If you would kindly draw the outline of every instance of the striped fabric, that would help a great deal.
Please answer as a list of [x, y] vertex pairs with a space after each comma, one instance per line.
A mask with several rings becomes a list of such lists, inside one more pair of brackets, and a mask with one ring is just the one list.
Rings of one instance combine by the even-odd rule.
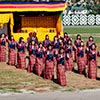
[[0, 46], [0, 62], [6, 62], [6, 47], [4, 46]]
[[46, 11], [50, 12], [57, 11], [63, 11], [66, 7], [66, 3], [62, 2], [50, 2], [52, 3], [48, 2], [50, 3], [42, 2], [43, 3], [39, 2], [41, 3], [29, 2], [25, 3], [27, 2], [1, 2], [0, 5], [0, 12], [12, 12], [19, 11], [17, 12], [28, 11]]
[[66, 86], [66, 80], [65, 69], [63, 65], [59, 64], [58, 63], [57, 70], [57, 77], [58, 83], [62, 86]]
[[10, 49], [8, 53], [8, 64], [11, 65], [15, 65], [16, 63], [16, 51], [14, 49]]
[[26, 65], [25, 54], [21, 52], [18, 52], [17, 55], [17, 68], [24, 69], [26, 68]]
[[29, 72], [33, 72], [34, 67], [36, 62], [36, 57], [34, 55], [30, 55], [29, 58], [29, 64], [27, 70]]
[[89, 78], [94, 79], [98, 78], [97, 77], [97, 61], [89, 61], [88, 73], [89, 77]]
[[81, 75], [83, 72], [84, 72], [86, 64], [86, 59], [83, 57], [78, 57], [77, 66], [78, 64], [78, 70]]
[[36, 61], [35, 69], [35, 73], [39, 76], [41, 76], [43, 72], [45, 64], [44, 63], [43, 58], [37, 58]]
[[73, 57], [70, 57], [69, 59], [65, 61], [66, 72], [67, 71], [72, 71], [72, 70], [74, 67]]
[[48, 61], [47, 59], [45, 67], [45, 71], [44, 75], [45, 73], [45, 78], [51, 80], [52, 80], [52, 79], [54, 75], [54, 62], [52, 61]]

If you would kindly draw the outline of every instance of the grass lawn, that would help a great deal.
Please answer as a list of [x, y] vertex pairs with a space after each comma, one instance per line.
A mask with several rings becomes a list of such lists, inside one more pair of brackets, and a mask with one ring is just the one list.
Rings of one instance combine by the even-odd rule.
[[86, 33], [100, 33], [100, 27], [78, 27], [80, 28], [76, 27], [73, 28], [71, 27], [66, 28], [68, 27], [64, 28], [64, 31], [68, 32], [69, 34], [73, 34]]
[[[73, 72], [66, 72], [67, 80], [67, 86], [63, 87], [60, 86], [52, 81], [46, 80], [42, 79], [44, 78], [39, 77], [36, 75], [32, 73], [27, 73], [27, 71], [25, 70], [16, 69], [14, 66], [9, 66], [5, 63], [0, 63], [0, 90], [4, 90], [5, 93], [5, 91], [10, 89], [11, 90], [9, 91], [20, 92], [19, 89], [23, 89], [32, 90], [38, 92], [45, 92], [53, 90], [58, 90], [58, 89], [62, 91], [70, 91], [78, 89], [82, 90], [83, 89], [87, 89], [100, 88], [100, 68], [98, 68], [98, 80], [92, 80], [84, 77], [86, 76], [82, 75], [81, 75], [77, 73]], [[87, 30], [84, 30], [85, 32], [83, 35], [82, 32], [83, 31], [79, 32], [79, 33], [81, 33], [82, 37], [82, 39], [86, 42], [88, 38], [91, 34], [90, 32], [89, 34], [89, 31], [93, 32], [92, 34], [94, 37], [94, 39], [98, 47], [98, 50], [100, 50], [100, 34], [97, 32], [100, 32], [100, 31], [99, 27], [97, 31], [95, 28], [96, 32], [93, 31], [93, 29], [92, 29], [87, 32], [85, 31]], [[78, 31], [82, 29], [80, 29], [76, 32], [76, 29], [64, 29], [69, 33], [74, 33], [72, 32], [77, 33], [78, 33], [78, 32]], [[71, 38], [74, 40], [77, 34], [70, 34]], [[98, 64], [100, 67], [100, 57], [98, 60]], [[75, 62], [75, 67], [76, 69], [77, 65]]]

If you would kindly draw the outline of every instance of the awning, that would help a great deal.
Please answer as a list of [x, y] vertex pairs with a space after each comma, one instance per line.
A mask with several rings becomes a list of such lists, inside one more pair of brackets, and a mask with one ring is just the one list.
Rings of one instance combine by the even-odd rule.
[[16, 12], [31, 11], [41, 11], [52, 12], [61, 11], [65, 10], [66, 7], [66, 3], [64, 2], [41, 2], [43, 3], [39, 2], [38, 3], [34, 2], [0, 2], [0, 12]]
[[5, 14], [0, 14], [0, 27], [3, 27], [4, 24], [9, 23], [9, 19], [10, 21], [10, 25], [12, 25], [13, 27], [14, 23], [13, 18], [13, 14], [11, 13], [3, 13]]

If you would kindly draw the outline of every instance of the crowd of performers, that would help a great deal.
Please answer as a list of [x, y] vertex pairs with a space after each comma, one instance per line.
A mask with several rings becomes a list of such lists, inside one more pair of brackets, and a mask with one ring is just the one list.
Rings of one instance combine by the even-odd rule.
[[[89, 39], [85, 45], [83, 40], [81, 39], [81, 35], [77, 35], [75, 42], [74, 40], [74, 44], [73, 46], [72, 39], [68, 36], [69, 35], [65, 32], [63, 37], [57, 36], [55, 36], [53, 41], [50, 41], [48, 35], [45, 36], [45, 40], [41, 42], [39, 42], [35, 32], [29, 34], [29, 37], [26, 44], [23, 37], [20, 37], [19, 41], [17, 43], [12, 35], [10, 39], [8, 39], [8, 37], [3, 34], [1, 34], [0, 41], [0, 62], [6, 62], [6, 51], [7, 49], [8, 50], [8, 64], [11, 65], [15, 65], [17, 69], [18, 68], [23, 69], [27, 69], [27, 72], [33, 72], [39, 76], [41, 76], [45, 79], [53, 80], [54, 78], [54, 69], [56, 69], [57, 82], [62, 86], [66, 86], [67, 82], [66, 79], [66, 71], [74, 71], [75, 69], [74, 62], [76, 62], [78, 67], [78, 70], [79, 74], [84, 74], [87, 78], [96, 79], [97, 77], [97, 68], [98, 70], [97, 63], [97, 56], [100, 56], [100, 53], [97, 51], [95, 42], [94, 41], [92, 36], [89, 37]], [[26, 56], [25, 51], [28, 51], [29, 55], [29, 62], [27, 67], [26, 65]], [[7, 44], [8, 45], [8, 49], [7, 48]]]

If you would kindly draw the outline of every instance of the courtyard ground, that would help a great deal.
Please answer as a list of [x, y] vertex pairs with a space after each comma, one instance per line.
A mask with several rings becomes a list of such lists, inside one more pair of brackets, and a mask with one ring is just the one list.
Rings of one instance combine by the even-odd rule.
[[[84, 75], [81, 75], [76, 72], [66, 72], [67, 80], [67, 86], [63, 87], [62, 87], [55, 83], [56, 82], [56, 78], [55, 81], [55, 82], [47, 80], [45, 80], [41, 77], [39, 77], [36, 75], [32, 73], [27, 73], [27, 71], [25, 70], [17, 69], [13, 66], [9, 66], [5, 63], [0, 63], [0, 91], [4, 91], [4, 92], [6, 91], [21, 92], [20, 89], [33, 90], [31, 91], [40, 92], [46, 92], [58, 90], [63, 91], [69, 91], [78, 90], [89, 89], [100, 88], [100, 67], [99, 69], [100, 63], [100, 58], [98, 58], [98, 76], [97, 80], [94, 80], [86, 78]], [[96, 43], [98, 47], [98, 50], [100, 50], [100, 34], [98, 33], [94, 33], [94, 32], [92, 33], [81, 33], [82, 37], [82, 39], [86, 42], [89, 36], [92, 35], [93, 35]], [[71, 38], [74, 40], [77, 34], [76, 33], [74, 34], [70, 34]], [[77, 70], [77, 65], [75, 62], [75, 67]]]

